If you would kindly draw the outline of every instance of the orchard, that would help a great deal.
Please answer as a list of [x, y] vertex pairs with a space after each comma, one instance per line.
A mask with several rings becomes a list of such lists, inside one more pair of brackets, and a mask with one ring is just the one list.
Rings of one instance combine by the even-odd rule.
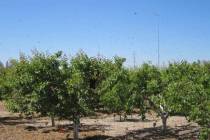
[[79, 52], [74, 56], [69, 58], [60, 51], [53, 54], [49, 54], [37, 51], [33, 51], [31, 57], [21, 54], [19, 59], [15, 59], [8, 61], [6, 67], [0, 62], [0, 98], [9, 111], [19, 113], [25, 116], [42, 116], [51, 118], [51, 126], [56, 127], [55, 118], [69, 120], [73, 122], [74, 134], [74, 139], [79, 140], [79, 135], [80, 119], [91, 115], [101, 111], [108, 113], [114, 113], [120, 116], [120, 122], [123, 118], [126, 122], [127, 115], [132, 115], [133, 110], [137, 111], [143, 121], [146, 119], [146, 114], [151, 111], [155, 112], [157, 116], [161, 118], [162, 122], [162, 131], [163, 135], [167, 133], [167, 120], [172, 116], [178, 114], [185, 117], [188, 121], [197, 123], [201, 128], [199, 138], [204, 140], [208, 138], [208, 133], [210, 130], [210, 62], [206, 61], [199, 61], [191, 63], [184, 61], [170, 63], [162, 67], [158, 67], [148, 62], [134, 68], [127, 67], [123, 64], [127, 59], [116, 56], [112, 59], [108, 59], [101, 57], [90, 57], [83, 52]]

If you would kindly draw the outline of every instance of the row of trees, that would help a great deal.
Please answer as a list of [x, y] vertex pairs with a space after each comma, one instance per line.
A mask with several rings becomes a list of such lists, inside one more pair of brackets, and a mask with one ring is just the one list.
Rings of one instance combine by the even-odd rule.
[[78, 130], [80, 118], [93, 113], [97, 110], [104, 109], [117, 113], [121, 116], [123, 114], [127, 115], [132, 113], [133, 109], [138, 109], [143, 121], [147, 112], [152, 110], [156, 112], [158, 116], [162, 119], [163, 129], [163, 133], [166, 129], [168, 116], [179, 114], [183, 115], [190, 121], [198, 122], [204, 129], [206, 133], [210, 126], [210, 62], [199, 62], [189, 63], [185, 61], [172, 63], [165, 67], [159, 68], [147, 62], [139, 67], [133, 68], [127, 68], [123, 66], [125, 59], [120, 57], [114, 57], [113, 60], [101, 58], [89, 57], [83, 52], [78, 53], [76, 56], [69, 59], [60, 52], [53, 54], [45, 54], [34, 50], [31, 57], [21, 55], [19, 60], [14, 60], [7, 64], [7, 68], [0, 64], [0, 91], [1, 99], [4, 100], [9, 110], [30, 115], [35, 113], [44, 116], [48, 116], [51, 118], [53, 127], [55, 125], [54, 118], [66, 119], [74, 121], [74, 132], [75, 139], [78, 139]]

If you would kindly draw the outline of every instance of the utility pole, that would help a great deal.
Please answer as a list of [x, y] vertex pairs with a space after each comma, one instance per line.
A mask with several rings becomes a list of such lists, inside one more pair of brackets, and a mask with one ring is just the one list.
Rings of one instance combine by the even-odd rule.
[[101, 57], [100, 50], [100, 45], [98, 45], [98, 52], [97, 55], [99, 59]]
[[160, 15], [158, 13], [154, 13], [154, 16], [158, 17], [157, 18], [157, 55], [158, 59], [157, 57], [158, 61], [157, 59], [158, 63], [157, 65], [158, 65], [159, 68], [160, 64], [160, 33], [159, 20]]
[[136, 54], [134, 50], [133, 52], [133, 60], [134, 68], [136, 68]]
[[160, 44], [159, 31], [159, 19], [158, 19], [157, 32], [157, 41], [158, 45], [157, 43], [158, 47], [158, 68], [160, 65]]

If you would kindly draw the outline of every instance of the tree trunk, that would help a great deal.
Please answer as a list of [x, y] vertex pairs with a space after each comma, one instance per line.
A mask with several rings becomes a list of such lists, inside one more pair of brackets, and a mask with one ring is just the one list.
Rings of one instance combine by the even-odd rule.
[[162, 122], [163, 128], [162, 127], [163, 132], [165, 132], [167, 128], [167, 118], [162, 118]]
[[121, 114], [120, 113], [120, 123], [122, 120]]
[[32, 123], [34, 124], [35, 123], [34, 114], [32, 114]]
[[128, 120], [127, 119], [127, 115], [125, 113], [124, 115], [124, 121]]
[[51, 119], [52, 127], [55, 127], [55, 121], [54, 116], [51, 116]]
[[145, 121], [146, 117], [144, 113], [142, 113], [141, 116], [141, 120], [144, 121]]
[[162, 126], [163, 124], [162, 129], [163, 133], [165, 133], [167, 129], [167, 124], [168, 114], [167, 113], [163, 113], [161, 114]]
[[77, 117], [75, 118], [73, 123], [75, 123], [73, 125], [74, 129], [74, 133], [73, 137], [74, 135], [74, 140], [79, 140], [79, 117]]

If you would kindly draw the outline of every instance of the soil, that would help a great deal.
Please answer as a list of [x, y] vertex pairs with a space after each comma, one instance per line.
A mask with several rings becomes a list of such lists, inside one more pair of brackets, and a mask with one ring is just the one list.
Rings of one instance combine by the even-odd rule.
[[[161, 126], [161, 122], [160, 118], [156, 118], [154, 114], [147, 114], [147, 120], [141, 121], [140, 117], [136, 114], [131, 115], [133, 116], [128, 116], [127, 120], [122, 122], [119, 121], [119, 116], [115, 116], [115, 118], [113, 114], [107, 114], [97, 113], [97, 115], [95, 116], [83, 118], [81, 119], [80, 132], [80, 138], [86, 140], [149, 140], [185, 140], [187, 139], [192, 140], [196, 140], [199, 132], [199, 126], [194, 123], [189, 123], [184, 117], [178, 116], [169, 117], [167, 124], [168, 125], [168, 129], [166, 133], [162, 135]], [[56, 120], [56, 127], [51, 127], [50, 119], [45, 117], [41, 118], [28, 119], [20, 118], [18, 114], [9, 113], [9, 112], [5, 110], [2, 104], [0, 104], [0, 140], [61, 140], [72, 139], [73, 130], [72, 126], [72, 122], [68, 121], [62, 121]], [[157, 122], [156, 125], [153, 123]]]

